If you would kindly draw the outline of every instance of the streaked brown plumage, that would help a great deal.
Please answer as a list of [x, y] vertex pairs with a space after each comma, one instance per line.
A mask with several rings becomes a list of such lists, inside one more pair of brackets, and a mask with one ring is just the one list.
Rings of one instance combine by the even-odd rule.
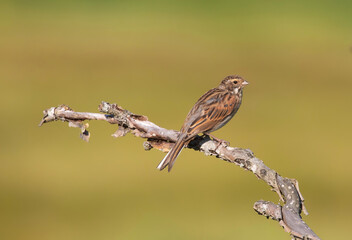
[[180, 134], [174, 146], [160, 163], [158, 166], [158, 170], [162, 170], [168, 165], [168, 171], [171, 170], [177, 157], [183, 148], [185, 146], [197, 135], [201, 133], [208, 134], [222, 127], [235, 115], [241, 104], [243, 87], [249, 83], [239, 76], [230, 75], [226, 77], [220, 84], [219, 86], [210, 90], [201, 97], [195, 104], [188, 114], [180, 131]]

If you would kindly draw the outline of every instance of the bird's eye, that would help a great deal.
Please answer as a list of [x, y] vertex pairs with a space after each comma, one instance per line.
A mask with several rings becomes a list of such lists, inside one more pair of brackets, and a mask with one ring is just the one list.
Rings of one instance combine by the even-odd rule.
[[232, 82], [235, 84], [236, 84], [239, 82], [237, 81]]

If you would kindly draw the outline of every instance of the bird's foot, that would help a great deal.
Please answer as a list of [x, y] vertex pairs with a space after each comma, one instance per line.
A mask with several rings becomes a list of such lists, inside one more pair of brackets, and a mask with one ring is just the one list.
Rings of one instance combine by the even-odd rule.
[[218, 144], [216, 148], [216, 151], [220, 145], [222, 145], [229, 146], [230, 144], [229, 142], [222, 139], [220, 139], [210, 134], [205, 134], [207, 135], [213, 139], [214, 140], [218, 142]]

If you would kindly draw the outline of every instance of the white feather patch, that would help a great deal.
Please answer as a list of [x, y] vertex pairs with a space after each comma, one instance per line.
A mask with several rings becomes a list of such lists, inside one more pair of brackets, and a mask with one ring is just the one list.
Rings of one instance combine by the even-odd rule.
[[157, 167], [157, 169], [159, 169], [160, 170], [164, 163], [168, 155], [170, 154], [171, 150], [170, 150], [163, 159]]

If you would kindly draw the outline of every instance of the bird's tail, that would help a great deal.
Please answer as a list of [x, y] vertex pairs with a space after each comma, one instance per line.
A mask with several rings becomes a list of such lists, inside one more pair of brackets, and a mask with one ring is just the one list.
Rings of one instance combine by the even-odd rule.
[[179, 138], [176, 142], [173, 148], [171, 149], [160, 163], [157, 168], [160, 170], [163, 170], [167, 165], [168, 167], [168, 171], [170, 172], [174, 164], [176, 159], [180, 153], [183, 148], [185, 144], [184, 140], [181, 138]]

